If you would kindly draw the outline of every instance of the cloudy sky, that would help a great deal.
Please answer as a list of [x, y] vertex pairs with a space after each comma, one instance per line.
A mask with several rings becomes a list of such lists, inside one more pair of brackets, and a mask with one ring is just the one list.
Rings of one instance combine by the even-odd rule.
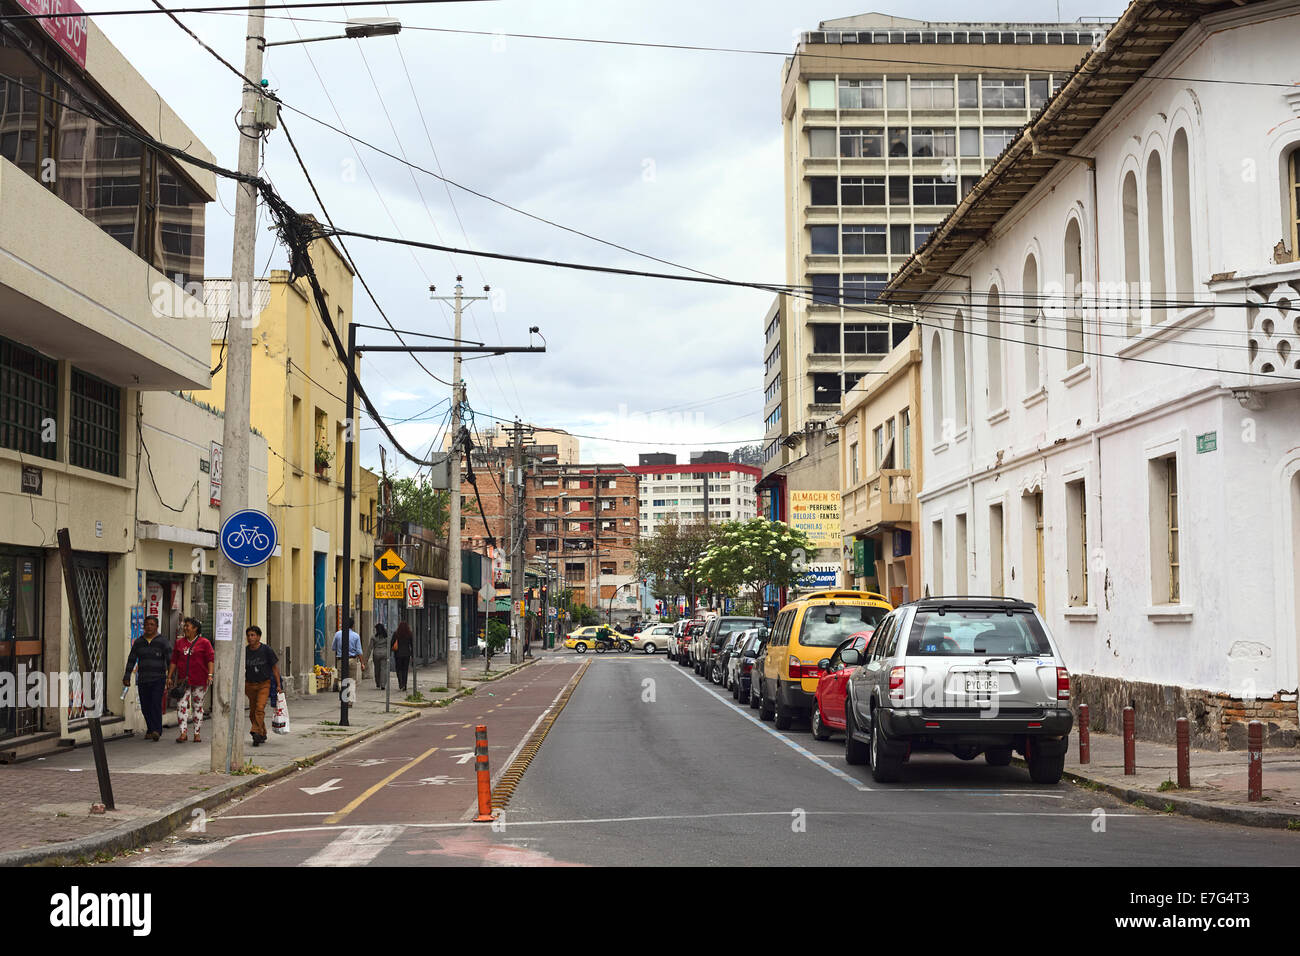
[[[1123, 0], [903, 4], [893, 0], [859, 8], [780, 0], [751, 2], [467, 0], [402, 6], [282, 11], [266, 26], [269, 41], [341, 33], [338, 19], [392, 14], [405, 24], [400, 36], [271, 48], [263, 72], [283, 100], [376, 146], [536, 216], [686, 267], [734, 279], [784, 282], [779, 56], [655, 49], [503, 36], [516, 33], [790, 52], [797, 34], [829, 19], [872, 10], [931, 20], [1048, 20], [1118, 15]], [[733, 447], [762, 440], [762, 322], [772, 296], [759, 291], [577, 272], [351, 240], [348, 247], [391, 320], [402, 329], [450, 334], [450, 312], [426, 291], [431, 283], [449, 295], [459, 272], [470, 295], [490, 284], [496, 297], [467, 311], [464, 337], [490, 343], [528, 345], [528, 327], [540, 326], [548, 352], [467, 362], [464, 373], [478, 428], [515, 417], [583, 435], [582, 459], [634, 463], [639, 452]], [[680, 271], [518, 214], [398, 163], [287, 110], [284, 114], [334, 221], [344, 228], [474, 249], [653, 271]], [[236, 166], [239, 82], [164, 16], [100, 17], [96, 22], [226, 166]], [[445, 426], [449, 391], [402, 355], [367, 359], [362, 380], [386, 419], [414, 419], [393, 428], [408, 449], [424, 451]], [[266, 144], [264, 173], [299, 212], [320, 212], [282, 134], [273, 132]], [[207, 274], [229, 276], [234, 187], [223, 181], [207, 215]], [[187, 14], [182, 20], [242, 69], [244, 16]], [[260, 230], [257, 262], [284, 267], [283, 253]], [[382, 324], [359, 284], [354, 293], [355, 316], [362, 322]], [[81, 0], [88, 12], [148, 5], [137, 0]], [[378, 467], [376, 431], [363, 431], [362, 463]], [[440, 377], [450, 379], [450, 358], [424, 358]]]

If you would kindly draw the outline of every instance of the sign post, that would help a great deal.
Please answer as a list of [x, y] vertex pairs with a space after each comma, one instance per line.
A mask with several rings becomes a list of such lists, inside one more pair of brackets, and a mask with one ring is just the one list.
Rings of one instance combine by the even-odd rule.
[[[233, 512], [222, 524], [218, 539], [221, 552], [228, 562], [243, 568], [257, 567], [269, 560], [276, 547], [278, 535], [274, 522], [266, 513], [250, 509]], [[234, 582], [217, 581], [215, 597], [216, 642], [234, 641], [233, 627], [234, 617]], [[238, 692], [243, 680], [240, 664], [243, 647], [236, 642], [231, 681], [230, 702], [225, 767], [229, 771], [233, 762], [237, 717], [244, 711], [233, 703], [238, 700]]]

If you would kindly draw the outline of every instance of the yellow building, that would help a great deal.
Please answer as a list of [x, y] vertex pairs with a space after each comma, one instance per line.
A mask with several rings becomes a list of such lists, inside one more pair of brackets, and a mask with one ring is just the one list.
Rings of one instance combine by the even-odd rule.
[[896, 605], [920, 597], [920, 509], [917, 493], [921, 486], [921, 356], [918, 330], [914, 330], [882, 359], [877, 374], [863, 377], [843, 398], [843, 413], [838, 419], [840, 437], [842, 525], [848, 572], [853, 585], [884, 593]]
[[[313, 664], [334, 662], [330, 645], [337, 629], [343, 584], [343, 464], [348, 431], [345, 414], [345, 371], [320, 318], [307, 280], [290, 282], [288, 272], [273, 270], [269, 278], [258, 282], [253, 306], [259, 310], [253, 331], [251, 424], [265, 435], [269, 451], [268, 502], [279, 533], [279, 552], [269, 563], [267, 578], [267, 641], [282, 657], [282, 670], [301, 692], [314, 693]], [[356, 631], [367, 637], [373, 602], [371, 567], [376, 480], [364, 486], [357, 453], [353, 463], [353, 507], [350, 579]], [[333, 244], [324, 238], [311, 244], [310, 253], [338, 334], [345, 343], [352, 316], [353, 272]], [[230, 283], [229, 279], [205, 281], [205, 303], [212, 320], [212, 367], [221, 365]], [[212, 390], [199, 396], [219, 406], [224, 396], [224, 370], [212, 376]], [[352, 422], [351, 434], [359, 436], [359, 421]]]

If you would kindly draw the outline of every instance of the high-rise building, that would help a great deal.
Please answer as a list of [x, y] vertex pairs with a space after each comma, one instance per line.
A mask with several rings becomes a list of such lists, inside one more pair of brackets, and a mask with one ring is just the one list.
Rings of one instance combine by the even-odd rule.
[[[653, 535], [657, 526], [666, 521], [675, 521], [681, 524], [703, 523], [706, 519], [711, 523], [746, 520], [757, 516], [756, 482], [761, 474], [758, 468], [729, 461], [726, 452], [691, 453], [689, 465], [677, 464], [675, 455], [641, 455], [639, 464], [628, 469], [640, 477], [640, 527], [642, 535]], [[706, 484], [708, 504], [705, 508]]]
[[781, 97], [784, 132], [787, 282], [805, 289], [802, 295], [780, 296], [765, 313], [764, 476], [804, 455], [803, 437], [810, 424], [837, 418], [842, 395], [906, 337], [911, 327], [908, 308], [867, 309], [893, 273], [916, 251], [1026, 123], [1061, 86], [1107, 29], [1105, 23], [929, 23], [872, 13], [819, 23], [818, 30], [805, 33], [785, 67]]

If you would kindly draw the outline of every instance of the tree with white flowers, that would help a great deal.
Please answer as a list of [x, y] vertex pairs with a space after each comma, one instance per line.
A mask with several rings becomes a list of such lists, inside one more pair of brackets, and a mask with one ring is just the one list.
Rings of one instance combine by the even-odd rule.
[[757, 607], [761, 607], [765, 590], [768, 586], [780, 588], [794, 585], [805, 571], [807, 559], [815, 550], [804, 532], [779, 521], [773, 522], [761, 517], [742, 522], [727, 522], [718, 528], [712, 541], [692, 568], [694, 574], [717, 592], [725, 594], [736, 594], [745, 590], [753, 590]]

